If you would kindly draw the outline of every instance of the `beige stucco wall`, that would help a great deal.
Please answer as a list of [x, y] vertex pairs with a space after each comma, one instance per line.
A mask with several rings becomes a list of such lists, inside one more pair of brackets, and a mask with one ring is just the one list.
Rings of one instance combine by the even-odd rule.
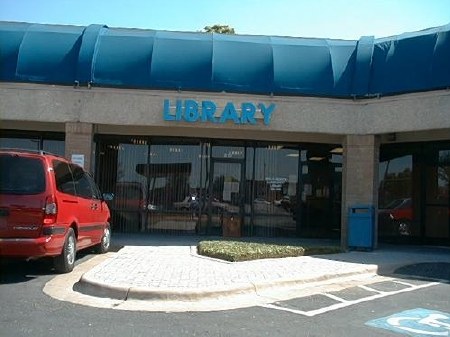
[[[341, 227], [341, 244], [343, 248], [347, 248], [349, 226], [348, 228], [348, 208], [358, 204], [371, 205], [376, 209], [378, 206], [378, 175], [380, 140], [379, 136], [367, 135], [348, 135], [343, 144], [345, 149], [343, 157], [342, 192]], [[377, 221], [377, 217], [373, 217], [373, 233], [376, 233]], [[374, 244], [376, 247], [376, 237], [374, 236]]]
[[[274, 97], [259, 95], [242, 95], [223, 93], [204, 93], [100, 88], [81, 88], [47, 85], [3, 83], [0, 86], [0, 116], [3, 121], [44, 121], [56, 123], [79, 122], [106, 125], [121, 125], [120, 129], [124, 130], [123, 125], [147, 129], [152, 128], [162, 134], [168, 134], [166, 128], [174, 129], [178, 135], [181, 128], [186, 135], [225, 136], [232, 132], [234, 136], [251, 132], [250, 138], [261, 136], [265, 140], [270, 133], [281, 134], [283, 138], [298, 141], [297, 135], [319, 134], [323, 135], [378, 134], [412, 131], [424, 131], [438, 129], [450, 129], [450, 91], [438, 91], [353, 101], [352, 100], [303, 97]], [[212, 100], [221, 108], [229, 101], [237, 105], [243, 102], [263, 103], [268, 104], [275, 103], [277, 108], [273, 115], [270, 126], [264, 126], [262, 122], [257, 125], [245, 125], [201, 123], [171, 122], [163, 120], [163, 102], [165, 98], [172, 99], [193, 99], [197, 101]]]
[[65, 153], [67, 158], [71, 159], [74, 154], [80, 154], [84, 155], [84, 166], [87, 170], [92, 171], [93, 169], [92, 164], [94, 152], [93, 139], [93, 125], [89, 123], [71, 122], [66, 123], [65, 138]]

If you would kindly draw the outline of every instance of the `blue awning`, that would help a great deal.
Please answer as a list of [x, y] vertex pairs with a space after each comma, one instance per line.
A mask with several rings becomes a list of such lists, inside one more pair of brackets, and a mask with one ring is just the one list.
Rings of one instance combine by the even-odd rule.
[[382, 39], [363, 37], [359, 40], [310, 39], [306, 38], [189, 33], [118, 28], [109, 28], [103, 25], [93, 25], [86, 27], [5, 22], [0, 22], [0, 81], [29, 82], [69, 85], [76, 83], [108, 87], [185, 90], [285, 95], [304, 95], [345, 98], [400, 94], [410, 92], [450, 88], [450, 25]]

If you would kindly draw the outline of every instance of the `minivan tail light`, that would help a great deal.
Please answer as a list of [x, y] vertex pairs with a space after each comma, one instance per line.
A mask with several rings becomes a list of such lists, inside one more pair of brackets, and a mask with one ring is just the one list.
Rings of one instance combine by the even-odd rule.
[[57, 210], [57, 204], [54, 196], [52, 195], [46, 198], [45, 206], [44, 211], [44, 218], [43, 223], [44, 225], [48, 224], [52, 224], [56, 222]]

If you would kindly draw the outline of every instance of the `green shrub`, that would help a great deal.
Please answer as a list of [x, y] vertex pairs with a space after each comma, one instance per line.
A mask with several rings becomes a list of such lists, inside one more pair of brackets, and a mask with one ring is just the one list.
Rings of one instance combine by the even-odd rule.
[[197, 245], [198, 254], [233, 262], [245, 261], [258, 259], [269, 258], [295, 257], [298, 256], [337, 253], [341, 252], [339, 247], [316, 246], [308, 247], [287, 245], [269, 244], [239, 241], [219, 240], [214, 241], [202, 241]]

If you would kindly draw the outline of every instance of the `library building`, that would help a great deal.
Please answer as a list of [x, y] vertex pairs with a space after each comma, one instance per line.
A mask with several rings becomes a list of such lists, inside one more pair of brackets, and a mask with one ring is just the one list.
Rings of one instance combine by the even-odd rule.
[[376, 248], [379, 243], [450, 246], [450, 25], [382, 38], [366, 36], [353, 40], [162, 31], [111, 27], [95, 24], [87, 26], [53, 25], [0, 21], [0, 146], [52, 152], [70, 159], [90, 171], [103, 193], [115, 194], [110, 203], [112, 233], [172, 234], [237, 237], [290, 237], [340, 240], [342, 246]]

